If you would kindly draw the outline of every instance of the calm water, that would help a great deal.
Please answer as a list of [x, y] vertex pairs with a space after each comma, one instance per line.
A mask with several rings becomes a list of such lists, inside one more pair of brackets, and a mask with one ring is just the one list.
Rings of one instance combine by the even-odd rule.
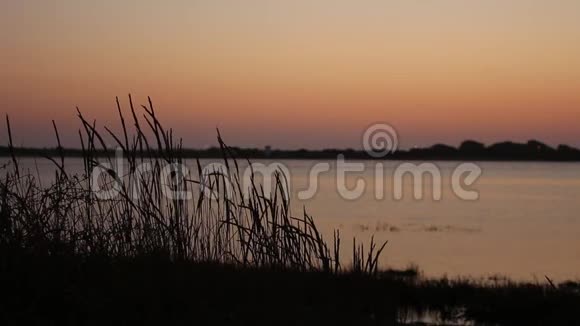
[[[480, 198], [475, 201], [465, 201], [456, 197], [451, 190], [451, 171], [460, 163], [454, 162], [436, 162], [442, 172], [443, 196], [441, 201], [433, 201], [430, 183], [424, 189], [426, 195], [423, 200], [415, 200], [412, 195], [411, 178], [404, 179], [405, 197], [401, 200], [393, 199], [393, 171], [400, 162], [385, 162], [383, 171], [384, 199], [375, 199], [375, 162], [364, 162], [366, 171], [349, 174], [348, 182], [351, 187], [358, 178], [366, 182], [366, 191], [360, 199], [344, 200], [337, 191], [335, 167], [319, 175], [318, 190], [312, 199], [299, 200], [296, 195], [298, 191], [306, 189], [309, 183], [309, 171], [317, 161], [288, 160], [281, 162], [290, 169], [294, 214], [301, 214], [303, 205], [316, 220], [328, 239], [332, 239], [332, 229], [340, 230], [344, 245], [343, 253], [350, 252], [351, 239], [368, 240], [373, 234], [377, 240], [390, 240], [383, 256], [382, 266], [401, 267], [416, 264], [428, 276], [457, 275], [482, 277], [500, 274], [519, 279], [543, 279], [545, 274], [556, 280], [580, 278], [580, 163], [535, 163], [493, 162], [478, 163], [484, 172], [472, 188], [479, 191]], [[23, 159], [21, 164], [36, 171], [35, 161], [42, 177], [48, 181], [53, 174], [52, 165], [43, 159]], [[80, 160], [68, 159], [67, 168], [80, 171], [83, 167]]]

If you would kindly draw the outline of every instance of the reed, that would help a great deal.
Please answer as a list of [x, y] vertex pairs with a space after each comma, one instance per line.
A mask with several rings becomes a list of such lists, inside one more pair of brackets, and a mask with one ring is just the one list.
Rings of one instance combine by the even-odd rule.
[[[70, 174], [65, 165], [65, 157], [57, 126], [53, 123], [59, 157], [47, 157], [55, 166], [55, 179], [50, 185], [42, 185], [39, 175], [23, 170], [19, 165], [17, 157], [13, 153], [10, 167], [4, 167], [0, 188], [1, 211], [0, 216], [0, 241], [4, 245], [41, 255], [57, 255], [102, 256], [120, 258], [144, 256], [158, 256], [174, 261], [207, 262], [253, 267], [337, 273], [343, 269], [340, 260], [340, 234], [336, 231], [331, 243], [326, 242], [311, 216], [304, 211], [300, 216], [292, 215], [286, 177], [280, 170], [275, 173], [272, 191], [268, 195], [252, 170], [249, 184], [244, 184], [238, 156], [226, 145], [218, 131], [217, 137], [222, 156], [222, 168], [209, 171], [203, 169], [199, 159], [194, 162], [197, 169], [196, 177], [185, 176], [178, 171], [172, 171], [169, 178], [164, 178], [163, 168], [186, 164], [182, 154], [182, 140], [174, 137], [173, 130], [163, 127], [150, 98], [147, 104], [136, 109], [129, 94], [129, 107], [124, 111], [118, 97], [116, 101], [120, 131], [116, 134], [110, 126], [100, 128], [77, 109], [80, 124], [79, 137], [83, 153], [84, 173]], [[372, 239], [367, 253], [362, 247], [354, 248], [352, 270], [362, 273], [377, 273], [378, 259], [386, 243], [379, 247]], [[116, 198], [100, 200], [93, 190], [97, 187], [118, 190]], [[192, 198], [167, 198], [165, 189], [192, 193]], [[110, 168], [116, 164], [116, 154], [122, 154], [127, 174]], [[7, 116], [9, 147], [12, 153], [12, 130]], [[97, 179], [92, 177], [95, 168], [107, 171]], [[107, 146], [106, 138], [114, 141], [117, 153]], [[143, 173], [143, 166], [148, 166], [147, 172]]]
[[[129, 107], [124, 111], [118, 98], [119, 132], [115, 133], [112, 127], [99, 128], [78, 110], [83, 163], [83, 173], [69, 173], [57, 125], [53, 123], [59, 156], [46, 158], [55, 165], [53, 182], [44, 185], [39, 175], [21, 167], [13, 146], [10, 119], [6, 119], [11, 160], [0, 167], [0, 299], [0, 324], [19, 324], [172, 324], [322, 325], [391, 325], [420, 323], [416, 317], [435, 316], [435, 321], [476, 322], [492, 325], [579, 325], [580, 284], [573, 282], [558, 284], [546, 277], [548, 284], [518, 283], [499, 279], [494, 281], [427, 279], [421, 277], [415, 266], [405, 271], [380, 270], [379, 259], [387, 243], [377, 244], [372, 237], [367, 246], [353, 240], [352, 264], [341, 263], [341, 236], [336, 230], [330, 243], [325, 240], [312, 217], [305, 212], [297, 216], [291, 210], [286, 177], [280, 170], [274, 176], [274, 189], [269, 193], [253, 170], [246, 184], [236, 152], [227, 146], [218, 131], [218, 140], [223, 164], [211, 170], [204, 169], [198, 159], [193, 162], [198, 172], [188, 176], [177, 169], [167, 175], [163, 173], [165, 167], [184, 163], [182, 141], [162, 125], [150, 99], [147, 105], [136, 109], [129, 95]], [[118, 196], [104, 200], [93, 189], [117, 189]], [[166, 197], [165, 189], [192, 193], [192, 198]], [[112, 168], [120, 152], [123, 156], [124, 173]], [[106, 145], [110, 138], [120, 150], [116, 151]], [[96, 169], [103, 171], [99, 178], [91, 178]]]

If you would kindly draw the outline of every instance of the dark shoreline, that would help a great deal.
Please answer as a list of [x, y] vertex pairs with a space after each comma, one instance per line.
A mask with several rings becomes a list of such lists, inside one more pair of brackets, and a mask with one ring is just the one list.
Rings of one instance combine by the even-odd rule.
[[[0, 298], [5, 304], [0, 306], [0, 322], [5, 325], [25, 324], [76, 325], [118, 325], [135, 324], [148, 325], [171, 324], [251, 325], [455, 325], [470, 322], [485, 325], [578, 325], [580, 321], [580, 282], [553, 283], [548, 279], [536, 283], [514, 282], [507, 279], [484, 280], [466, 279], [425, 279], [415, 270], [384, 270], [374, 275], [349, 271], [337, 274], [318, 271], [305, 271], [271, 268], [255, 268], [230, 265], [169, 260], [164, 257], [146, 256], [118, 258], [93, 256], [57, 255], [46, 256], [22, 251], [0, 251]], [[434, 317], [432, 324], [418, 323], [417, 317]]]
[[[345, 160], [368, 160], [441, 161], [506, 161], [529, 162], [580, 162], [580, 149], [565, 145], [559, 145], [556, 149], [534, 140], [524, 143], [503, 142], [488, 146], [474, 141], [465, 141], [458, 148], [441, 144], [437, 144], [430, 147], [396, 151], [380, 157], [373, 156], [362, 150], [342, 149], [307, 150], [303, 149], [295, 150], [264, 149], [250, 148], [230, 147], [231, 154], [240, 159], [281, 159], [304, 160], [334, 160], [341, 154]], [[37, 148], [17, 147], [13, 148], [0, 146], [0, 157], [16, 156], [23, 157], [84, 157], [83, 150], [72, 148]], [[223, 153], [218, 146], [206, 149], [176, 149], [181, 158], [190, 159], [194, 158], [207, 159], [223, 159]], [[113, 149], [104, 150], [92, 150], [92, 157], [109, 157], [115, 154]], [[163, 150], [149, 149], [144, 155], [152, 157], [163, 157]]]

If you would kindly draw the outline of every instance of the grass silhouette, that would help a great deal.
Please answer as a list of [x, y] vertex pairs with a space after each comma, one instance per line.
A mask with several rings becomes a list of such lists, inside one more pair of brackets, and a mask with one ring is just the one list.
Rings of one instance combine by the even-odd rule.
[[[580, 318], [575, 312], [580, 307], [579, 284], [526, 284], [507, 281], [486, 282], [471, 280], [423, 279], [415, 269], [404, 271], [380, 270], [378, 262], [386, 243], [354, 244], [350, 264], [341, 263], [340, 233], [336, 232], [330, 243], [323, 238], [311, 217], [305, 211], [298, 217], [291, 213], [284, 173], [274, 173], [274, 190], [268, 193], [252, 172], [249, 184], [244, 184], [237, 158], [218, 133], [223, 166], [207, 172], [196, 160], [198, 180], [173, 171], [164, 179], [164, 167], [185, 163], [180, 141], [160, 123], [150, 98], [147, 105], [137, 109], [129, 95], [128, 120], [117, 98], [117, 106], [121, 133], [115, 134], [109, 126], [103, 132], [78, 110], [84, 174], [69, 174], [65, 166], [65, 157], [57, 126], [53, 123], [59, 157], [48, 157], [56, 166], [54, 181], [46, 186], [31, 172], [21, 169], [14, 151], [10, 121], [6, 118], [12, 160], [10, 166], [1, 167], [0, 192], [0, 263], [1, 287], [0, 320], [7, 324], [126, 324], [191, 323], [272, 325], [336, 324], [391, 325], [405, 323], [412, 316], [430, 315], [441, 321], [464, 320], [507, 325], [580, 324]], [[105, 144], [108, 136], [123, 153], [127, 174], [109, 168], [115, 164], [114, 152]], [[93, 190], [96, 186], [117, 189], [119, 196], [106, 200], [99, 199]], [[194, 193], [194, 198], [167, 198], [166, 189]], [[104, 169], [105, 173], [95, 180], [91, 177], [95, 168]], [[138, 173], [145, 164], [148, 173]]]

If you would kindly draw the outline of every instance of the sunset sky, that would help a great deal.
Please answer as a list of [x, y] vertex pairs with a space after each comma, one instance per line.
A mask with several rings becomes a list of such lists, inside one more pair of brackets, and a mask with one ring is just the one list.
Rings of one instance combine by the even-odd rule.
[[[54, 119], [62, 130], [65, 146], [78, 146], [75, 106], [100, 123], [116, 123], [115, 95], [125, 101], [129, 92], [140, 105], [150, 94], [164, 123], [174, 128], [188, 148], [215, 145], [215, 127], [219, 127], [230, 145], [287, 148], [361, 147], [360, 139], [365, 127], [375, 122], [388, 122], [398, 130], [402, 147], [431, 145], [440, 142], [456, 145], [467, 137], [488, 143], [503, 140], [523, 141], [533, 138], [552, 144], [566, 143], [580, 147], [580, 1], [576, 0], [405, 0], [347, 1], [333, 0], [275, 1], [271, 0], [87, 1], [3, 0], [0, 4], [0, 113], [10, 115], [17, 145], [42, 146], [54, 145], [50, 120]], [[0, 131], [2, 145], [6, 144], [6, 129], [3, 124]]]

